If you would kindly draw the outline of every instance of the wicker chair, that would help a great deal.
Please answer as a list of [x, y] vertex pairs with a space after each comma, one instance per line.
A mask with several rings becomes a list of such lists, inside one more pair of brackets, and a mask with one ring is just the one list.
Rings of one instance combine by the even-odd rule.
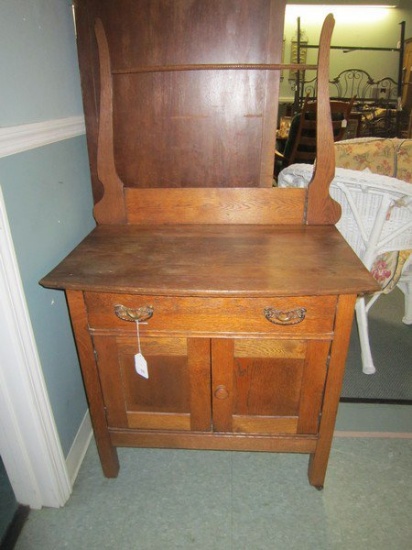
[[[367, 268], [381, 285], [382, 290], [367, 300], [363, 297], [357, 298], [356, 311], [362, 357], [362, 369], [365, 374], [372, 374], [376, 372], [370, 347], [368, 331], [368, 312], [381, 294], [389, 292], [398, 285], [405, 294], [405, 315], [402, 322], [412, 325], [412, 184], [390, 177], [364, 172], [340, 168], [336, 168], [335, 177], [330, 188], [331, 195], [342, 207], [342, 215], [337, 227]], [[307, 187], [312, 177], [313, 166], [306, 164], [295, 164], [286, 168], [279, 174], [278, 185], [282, 187]]]

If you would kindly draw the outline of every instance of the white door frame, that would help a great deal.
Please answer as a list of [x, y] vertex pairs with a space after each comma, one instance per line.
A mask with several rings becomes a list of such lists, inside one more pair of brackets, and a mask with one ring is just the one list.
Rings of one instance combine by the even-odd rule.
[[31, 324], [13, 244], [2, 192], [0, 187], [0, 437], [0, 453], [17, 500], [21, 504], [34, 508], [63, 506], [70, 496], [72, 488], [66, 464], [53, 417]]

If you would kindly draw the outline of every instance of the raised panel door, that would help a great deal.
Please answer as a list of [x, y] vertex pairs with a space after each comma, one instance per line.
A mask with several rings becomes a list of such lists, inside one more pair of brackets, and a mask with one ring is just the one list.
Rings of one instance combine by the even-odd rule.
[[330, 342], [326, 340], [227, 339], [212, 340], [212, 366], [213, 418], [214, 430], [218, 432], [228, 432], [266, 434], [317, 434], [319, 419], [327, 370], [327, 364]]
[[135, 355], [139, 349], [136, 336], [121, 335], [95, 335], [94, 340], [101, 383], [106, 409], [108, 427], [148, 430], [160, 430], [211, 431], [210, 379], [210, 340], [204, 339], [171, 337], [140, 338], [141, 352], [147, 361], [148, 369], [148, 379], [135, 372]]

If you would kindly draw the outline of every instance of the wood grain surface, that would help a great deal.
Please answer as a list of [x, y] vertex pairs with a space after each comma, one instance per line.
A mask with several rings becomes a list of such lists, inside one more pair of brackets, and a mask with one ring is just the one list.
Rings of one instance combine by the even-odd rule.
[[40, 282], [47, 287], [117, 293], [147, 294], [175, 296], [300, 296], [342, 294], [357, 294], [376, 290], [378, 285], [334, 226], [264, 225], [142, 226], [110, 225], [97, 227], [66, 259]]

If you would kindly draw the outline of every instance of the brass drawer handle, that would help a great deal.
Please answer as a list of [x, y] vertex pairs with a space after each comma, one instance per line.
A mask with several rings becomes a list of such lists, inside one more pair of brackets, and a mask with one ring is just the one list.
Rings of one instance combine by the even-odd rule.
[[297, 324], [301, 322], [305, 319], [306, 309], [302, 307], [303, 308], [297, 308], [293, 310], [288, 311], [284, 311], [276, 309], [272, 307], [265, 307], [264, 312], [265, 318], [270, 322], [275, 324], [286, 325], [292, 325]]
[[125, 321], [136, 322], [143, 322], [149, 320], [153, 316], [154, 310], [153, 306], [144, 306], [137, 308], [129, 308], [125, 306], [119, 304], [114, 306], [114, 310], [116, 315], [121, 319]]

